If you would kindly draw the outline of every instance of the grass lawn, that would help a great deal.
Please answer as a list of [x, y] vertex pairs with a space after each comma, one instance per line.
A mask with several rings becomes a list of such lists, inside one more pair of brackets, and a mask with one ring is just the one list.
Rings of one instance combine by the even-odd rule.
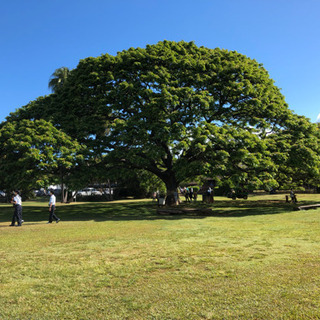
[[[30, 319], [34, 320], [59, 319], [272, 319], [320, 319], [320, 209], [305, 211], [293, 211], [291, 204], [284, 203], [284, 195], [252, 196], [247, 200], [232, 200], [224, 198], [216, 198], [212, 216], [176, 215], [161, 216], [156, 214], [156, 205], [151, 201], [124, 201], [104, 203], [81, 203], [64, 205], [58, 204], [56, 213], [61, 219], [60, 223], [46, 224], [48, 217], [47, 202], [28, 202], [23, 204], [23, 217], [25, 222], [21, 228], [9, 227], [13, 210], [10, 205], [0, 204], [0, 319]], [[320, 195], [298, 195], [298, 200], [303, 204], [320, 202]], [[194, 206], [204, 206], [199, 202]]]

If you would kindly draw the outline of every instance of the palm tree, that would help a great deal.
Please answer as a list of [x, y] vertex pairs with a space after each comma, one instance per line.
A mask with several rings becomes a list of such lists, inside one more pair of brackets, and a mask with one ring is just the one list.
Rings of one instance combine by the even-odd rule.
[[56, 92], [65, 82], [67, 78], [70, 73], [70, 70], [66, 67], [63, 67], [56, 69], [54, 73], [51, 75], [48, 86], [53, 92]]

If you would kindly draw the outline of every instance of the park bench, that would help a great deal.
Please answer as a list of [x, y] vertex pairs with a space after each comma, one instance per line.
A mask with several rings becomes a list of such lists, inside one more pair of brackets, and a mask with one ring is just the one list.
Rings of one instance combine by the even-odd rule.
[[299, 205], [298, 210], [303, 210], [316, 209], [320, 207], [320, 204], [311, 204], [313, 205], [308, 205], [300, 206]]

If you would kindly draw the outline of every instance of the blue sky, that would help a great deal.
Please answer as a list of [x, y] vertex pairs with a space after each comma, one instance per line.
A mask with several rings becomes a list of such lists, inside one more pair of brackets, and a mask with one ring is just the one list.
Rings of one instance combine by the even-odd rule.
[[0, 68], [0, 123], [12, 112], [38, 97], [49, 94], [48, 81], [55, 69], [65, 66], [71, 69], [76, 67], [80, 60], [90, 56], [95, 57], [105, 53], [114, 55], [118, 52], [133, 47], [144, 47], [162, 40], [185, 41], [194, 41], [197, 45], [212, 48], [218, 47], [239, 52], [262, 63], [285, 97], [290, 109], [298, 114], [306, 116], [315, 122], [320, 111], [320, 0], [314, 0], [89, 0], [3, 0], [0, 4], [0, 27], [1, 33]]

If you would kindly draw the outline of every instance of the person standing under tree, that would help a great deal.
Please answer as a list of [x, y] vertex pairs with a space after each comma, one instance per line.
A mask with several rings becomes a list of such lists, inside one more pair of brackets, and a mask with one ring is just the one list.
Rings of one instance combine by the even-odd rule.
[[55, 219], [57, 224], [60, 220], [60, 218], [58, 218], [55, 214], [55, 210], [56, 198], [53, 191], [51, 189], [49, 193], [50, 193], [49, 208], [49, 219], [48, 223], [52, 223], [53, 219]]
[[290, 194], [291, 202], [296, 203], [297, 202], [297, 198], [295, 193], [291, 188]]
[[11, 202], [14, 206], [14, 212], [12, 220], [12, 222], [10, 225], [10, 226], [14, 226], [15, 225], [15, 221], [17, 221], [17, 226], [21, 226], [24, 221], [22, 219], [22, 201], [18, 191], [14, 191], [14, 197]]

